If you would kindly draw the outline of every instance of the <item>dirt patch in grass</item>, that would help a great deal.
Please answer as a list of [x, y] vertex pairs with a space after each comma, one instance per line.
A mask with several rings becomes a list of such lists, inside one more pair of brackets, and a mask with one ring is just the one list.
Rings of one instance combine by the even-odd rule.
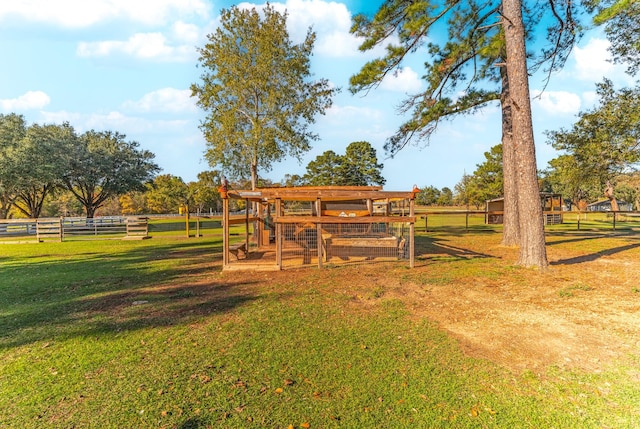
[[[454, 335], [468, 354], [489, 359], [516, 371], [530, 370], [535, 371], [553, 365], [590, 371], [600, 371], [611, 363], [640, 353], [640, 282], [640, 238], [631, 236], [590, 237], [577, 235], [548, 238], [548, 257], [551, 265], [546, 272], [514, 267], [519, 251], [499, 246], [499, 237], [490, 237], [484, 240], [460, 239], [458, 246], [487, 256], [488, 266], [475, 276], [452, 278], [448, 283], [431, 285], [427, 274], [425, 284], [413, 283], [398, 289], [396, 295], [407, 301], [415, 314], [429, 318]], [[439, 271], [437, 255], [424, 254], [425, 259], [433, 261], [417, 270]]]
[[[427, 238], [418, 243], [416, 269], [410, 270], [403, 266], [364, 266], [360, 267], [292, 270], [268, 274], [269, 282], [294, 285], [304, 288], [320, 283], [324, 294], [348, 294], [355, 305], [360, 305], [363, 309], [387, 299], [401, 299], [414, 318], [429, 318], [456, 338], [465, 352], [472, 356], [488, 359], [517, 372], [529, 370], [539, 372], [550, 366], [598, 372], [611, 364], [640, 354], [640, 237], [631, 235], [588, 236], [575, 233], [548, 237], [548, 255], [551, 266], [544, 272], [515, 266], [518, 250], [499, 246], [500, 234]], [[229, 273], [229, 280], [235, 281], [251, 273]]]

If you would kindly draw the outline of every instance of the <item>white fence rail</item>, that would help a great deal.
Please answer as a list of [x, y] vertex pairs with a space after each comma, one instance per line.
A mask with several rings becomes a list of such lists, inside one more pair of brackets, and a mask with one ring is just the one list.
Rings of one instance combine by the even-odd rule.
[[146, 218], [116, 216], [118, 217], [106, 217], [86, 218], [72, 217], [28, 219], [0, 219], [0, 242], [39, 241], [51, 240], [64, 241], [65, 237], [88, 238], [103, 238], [107, 236], [116, 237], [120, 236], [125, 237], [130, 235], [143, 236], [148, 235], [148, 227]]

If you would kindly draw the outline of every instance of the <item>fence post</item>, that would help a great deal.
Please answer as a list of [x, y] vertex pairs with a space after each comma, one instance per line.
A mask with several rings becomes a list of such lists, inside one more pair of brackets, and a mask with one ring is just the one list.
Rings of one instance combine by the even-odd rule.
[[185, 204], [185, 219], [186, 237], [189, 238], [190, 236], [190, 232], [189, 227], [190, 217], [188, 204]]
[[616, 216], [617, 212], [615, 211], [613, 211], [613, 229], [615, 232], [616, 228]]
[[59, 219], [59, 238], [60, 242], [63, 242], [64, 238], [64, 221], [62, 215]]

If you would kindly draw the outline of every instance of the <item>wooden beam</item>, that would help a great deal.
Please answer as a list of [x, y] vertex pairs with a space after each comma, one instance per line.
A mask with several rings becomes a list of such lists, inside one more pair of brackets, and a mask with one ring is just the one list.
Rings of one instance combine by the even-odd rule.
[[402, 222], [413, 223], [417, 220], [415, 216], [376, 216], [354, 217], [314, 216], [290, 216], [281, 216], [274, 222], [284, 224], [301, 223], [318, 224], [316, 223], [333, 224], [343, 224], [356, 223], [361, 224], [384, 223], [398, 223]]

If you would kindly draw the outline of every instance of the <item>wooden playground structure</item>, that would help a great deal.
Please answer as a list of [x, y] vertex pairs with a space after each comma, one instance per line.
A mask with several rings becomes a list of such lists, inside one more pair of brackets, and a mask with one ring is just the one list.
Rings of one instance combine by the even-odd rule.
[[[383, 191], [381, 187], [365, 186], [279, 187], [250, 190], [227, 190], [225, 184], [219, 189], [223, 200], [223, 269], [280, 270], [287, 268], [328, 264], [360, 263], [383, 261], [407, 261], [410, 267], [414, 267], [414, 244], [415, 222], [414, 203], [417, 187], [408, 192]], [[229, 199], [245, 200], [245, 209], [243, 215], [231, 216]]]

